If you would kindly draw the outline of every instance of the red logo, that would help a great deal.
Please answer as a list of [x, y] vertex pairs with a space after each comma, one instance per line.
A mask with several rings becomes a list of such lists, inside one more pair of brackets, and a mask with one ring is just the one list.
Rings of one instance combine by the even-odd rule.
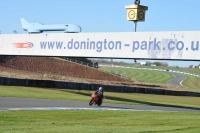
[[13, 43], [16, 48], [32, 48], [34, 45], [32, 43], [28, 42], [23, 42], [21, 43]]

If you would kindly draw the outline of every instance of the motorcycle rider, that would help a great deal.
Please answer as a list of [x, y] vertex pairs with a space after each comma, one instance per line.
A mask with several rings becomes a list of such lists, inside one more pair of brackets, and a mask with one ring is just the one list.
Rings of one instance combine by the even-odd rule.
[[103, 87], [99, 87], [99, 89], [95, 91], [95, 94], [98, 94], [98, 97], [101, 101], [103, 98], [103, 93], [104, 95]]

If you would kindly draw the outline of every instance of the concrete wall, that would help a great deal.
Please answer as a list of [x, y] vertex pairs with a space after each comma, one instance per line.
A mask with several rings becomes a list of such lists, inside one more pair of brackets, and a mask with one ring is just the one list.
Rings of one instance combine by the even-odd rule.
[[108, 92], [118, 92], [137, 93], [154, 94], [167, 95], [186, 96], [196, 96], [200, 97], [200, 93], [191, 92], [181, 91], [183, 92], [178, 91], [164, 90], [160, 89], [148, 88], [130, 87], [124, 86], [114, 86], [110, 85], [92, 84], [84, 83], [66, 82], [59, 81], [41, 80], [23, 79], [10, 78], [0, 77], [0, 85], [19, 86], [35, 87], [50, 88], [70, 89], [89, 90], [95, 90], [99, 87], [102, 86], [106, 89], [103, 89]]

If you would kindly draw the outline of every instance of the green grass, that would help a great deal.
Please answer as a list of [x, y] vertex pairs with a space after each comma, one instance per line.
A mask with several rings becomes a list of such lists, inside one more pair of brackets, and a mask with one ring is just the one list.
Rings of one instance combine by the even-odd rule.
[[[125, 104], [136, 105], [153, 105], [157, 106], [176, 107], [185, 107], [196, 108], [200, 108], [200, 97], [196, 97], [178, 96], [157, 95], [150, 94], [130, 93], [122, 93], [106, 92], [106, 87], [105, 90], [105, 94], [106, 98], [105, 103]], [[93, 93], [93, 91], [83, 90], [79, 91], [81, 90], [60, 89], [48, 89], [38, 88], [26, 87], [4, 86], [0, 86], [0, 96], [6, 97], [10, 97], [31, 98], [47, 99], [60, 100], [69, 100], [78, 101], [89, 102], [91, 94]]]
[[80, 97], [80, 95], [78, 94], [73, 94], [64, 90], [50, 89], [39, 88], [29, 87], [11, 86], [0, 86], [0, 96], [12, 97], [29, 98], [38, 98], [45, 99], [62, 100], [69, 100], [84, 101], [88, 101], [88, 98], [84, 96]]
[[157, 69], [161, 69], [166, 70], [169, 69], [167, 70], [179, 71], [183, 72], [185, 70], [183, 68], [179, 67], [174, 67], [160, 66], [135, 66], [138, 68], [146, 68]]
[[[163, 70], [167, 70], [168, 68], [169, 70], [174, 70], [174, 71], [181, 71], [181, 72], [185, 70], [185, 68], [182, 68], [182, 67], [172, 67], [172, 66], [134, 66], [134, 65], [127, 65], [128, 66], [124, 65], [124, 66], [126, 66], [126, 67], [135, 67], [135, 68], [150, 68], [150, 69], [163, 69]], [[187, 68], [188, 70], [190, 70], [190, 68]], [[123, 66], [123, 65], [122, 65]]]
[[[158, 84], [166, 84], [166, 82], [174, 78], [171, 73], [163, 72], [158, 71], [150, 70], [127, 68], [108, 67], [103, 66], [105, 67], [101, 67], [101, 70], [112, 71], [113, 71], [120, 74], [125, 75], [131, 78], [135, 78], [137, 81], [147, 83], [153, 84], [151, 83]], [[186, 78], [186, 80], [184, 80], [183, 85], [189, 88], [190, 91], [200, 92], [200, 78], [185, 74], [184, 75]], [[147, 68], [158, 69], [162, 69], [166, 70], [167, 67], [156, 67], [147, 66], [137, 67], [139, 68]], [[183, 71], [183, 69], [181, 68], [172, 68], [174, 69], [173, 70], [178, 71]], [[195, 69], [189, 69], [188, 67], [188, 70], [192, 70], [195, 71]], [[168, 69], [171, 70], [172, 70], [172, 69]]]
[[[129, 67], [143, 68], [158, 69], [168, 70], [166, 69], [170, 70], [184, 72], [188, 72], [194, 74], [199, 74], [200, 76], [200, 69], [196, 68], [187, 68], [179, 67], [165, 66], [137, 66], [129, 65]], [[128, 67], [127, 65], [126, 67]]]
[[133, 67], [140, 68], [146, 68], [155, 69], [159, 69], [168, 70], [166, 69], [170, 70], [184, 72], [188, 72], [194, 74], [199, 74], [200, 76], [200, 69], [196, 68], [188, 68], [178, 67], [174, 67], [168, 66], [170, 67], [162, 66], [135, 66]]
[[142, 82], [149, 83], [160, 84], [164, 84], [168, 81], [174, 78], [172, 74], [156, 71], [144, 70], [143, 70], [128, 68], [124, 68], [108, 67], [101, 67], [101, 70], [111, 71], [115, 71], [113, 72], [118, 73], [126, 76], [131, 78], [135, 78], [137, 81]]
[[200, 69], [196, 69], [198, 68], [194, 69], [189, 69], [189, 72], [195, 74], [199, 74], [200, 76]]
[[199, 93], [200, 89], [200, 78], [189, 75], [183, 75], [186, 76], [186, 80], [184, 80], [182, 84], [185, 86], [188, 86], [186, 87], [190, 88], [191, 91], [198, 91]]
[[85, 133], [83, 132], [92, 133], [153, 133], [199, 133], [200, 131], [200, 117], [199, 113], [162, 112], [150, 112], [128, 111], [85, 111], [78, 111], [18, 111], [0, 112], [0, 132], [5, 133], [28, 133], [26, 132], [35, 133]]

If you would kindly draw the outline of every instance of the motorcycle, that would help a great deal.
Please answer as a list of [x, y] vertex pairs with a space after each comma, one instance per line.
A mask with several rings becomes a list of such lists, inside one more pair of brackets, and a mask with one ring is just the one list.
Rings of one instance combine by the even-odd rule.
[[98, 94], [92, 94], [91, 97], [91, 99], [89, 103], [90, 106], [95, 105], [101, 106], [102, 103], [105, 98], [104, 95], [102, 99], [100, 99], [98, 98]]

